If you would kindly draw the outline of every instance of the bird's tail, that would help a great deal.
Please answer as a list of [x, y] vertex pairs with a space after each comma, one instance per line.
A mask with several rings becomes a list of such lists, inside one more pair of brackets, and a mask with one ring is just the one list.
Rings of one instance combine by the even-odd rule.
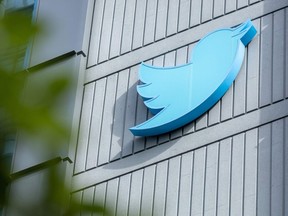
[[251, 42], [255, 35], [256, 35], [257, 31], [253, 25], [254, 24], [250, 21], [252, 20], [247, 20], [247, 21], [232, 29], [233, 31], [233, 36], [239, 38], [246, 47], [250, 42]]

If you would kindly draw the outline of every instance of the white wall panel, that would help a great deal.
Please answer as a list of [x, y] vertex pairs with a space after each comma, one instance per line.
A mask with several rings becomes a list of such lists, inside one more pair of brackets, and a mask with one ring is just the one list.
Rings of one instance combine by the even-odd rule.
[[100, 40], [102, 28], [102, 23], [104, 11], [104, 8], [105, 0], [96, 0], [95, 2], [93, 18], [92, 19], [91, 34], [89, 47], [88, 54], [87, 67], [97, 64], [98, 60], [100, 43]]
[[117, 0], [116, 2], [115, 0], [115, 5], [113, 21], [112, 33], [111, 37], [110, 52], [109, 57], [112, 58], [117, 56], [120, 55], [121, 40], [123, 28], [124, 13], [125, 5], [125, 0]]
[[245, 136], [244, 134], [240, 134], [233, 137], [232, 147], [231, 174], [231, 185], [230, 194], [231, 192], [230, 210], [229, 215], [238, 216], [243, 215], [243, 202], [244, 180], [244, 157], [245, 159], [244, 155], [245, 141], [244, 143]]
[[169, 0], [168, 14], [167, 21], [167, 36], [177, 33], [178, 25], [178, 20], [179, 14], [178, 16], [179, 10], [179, 0]]
[[194, 151], [193, 176], [192, 194], [191, 211], [191, 215], [196, 215], [194, 216], [203, 215], [204, 204], [205, 182], [206, 168], [205, 170], [206, 164], [206, 147], [202, 148]]
[[283, 173], [284, 167], [284, 130], [283, 123], [284, 123], [283, 119], [277, 121], [272, 123], [272, 140], [271, 165], [271, 186], [270, 184], [271, 192], [271, 215], [279, 215], [283, 214], [284, 210], [283, 196], [284, 186], [284, 175], [284, 171]]
[[146, 2], [148, 1], [138, 0], [136, 1], [135, 18], [135, 19], [133, 35], [133, 40], [132, 49], [136, 49], [137, 48], [142, 47], [143, 43], [144, 32], [145, 18]]
[[156, 22], [155, 35], [155, 39], [156, 41], [165, 37], [166, 35], [167, 17], [168, 10], [168, 6], [169, 0], [158, 0], [157, 3], [157, 11]]
[[[248, 48], [247, 49], [247, 63], [248, 61], [247, 70], [247, 92], [246, 90], [247, 98], [247, 105], [246, 103], [247, 112], [251, 111], [258, 108], [259, 104], [259, 63], [260, 55], [259, 57], [260, 51], [259, 47], [260, 45], [260, 34], [258, 33], [251, 43], [250, 43]], [[253, 21], [254, 25], [258, 32], [262, 31], [261, 30], [260, 27], [260, 19], [256, 19], [258, 20]]]
[[[99, 48], [99, 52], [98, 61], [101, 62], [107, 60], [109, 56], [110, 45], [112, 28], [113, 19], [114, 7], [115, 1], [113, 0], [106, 1], [108, 0], [105, 1], [103, 18], [102, 22], [101, 35], [99, 42], [100, 43]], [[97, 10], [96, 14], [98, 12]]]
[[118, 74], [113, 74], [115, 75], [110, 76], [107, 78], [107, 82], [105, 98], [103, 113], [103, 117], [101, 130], [101, 134], [99, 146], [98, 159], [98, 164], [108, 163], [109, 159], [110, 149], [110, 145], [106, 144], [111, 142], [111, 135], [113, 126], [114, 116], [114, 108], [116, 92], [116, 86], [117, 82]]
[[258, 129], [254, 129], [252, 130], [251, 130], [246, 133], [245, 142], [245, 155], [244, 162], [245, 166], [244, 179], [244, 201], [243, 205], [244, 209], [243, 211], [244, 215], [247, 215], [251, 214], [253, 215], [257, 215], [256, 209], [257, 203], [257, 170], [258, 162], [257, 164], [258, 155], [257, 150], [259, 146], [258, 143]]
[[154, 194], [155, 188], [155, 177], [156, 165], [154, 165], [144, 169], [142, 196], [141, 199], [141, 215], [152, 215], [153, 213]]
[[271, 182], [270, 178], [271, 174], [271, 125], [269, 124], [259, 128], [259, 138], [258, 169], [258, 177], [257, 192], [258, 196], [257, 203], [257, 214], [260, 215], [266, 216], [271, 215], [271, 207], [270, 209], [271, 192], [270, 190]]
[[115, 215], [128, 215], [128, 210], [127, 206], [129, 206], [130, 193], [131, 175], [132, 174], [126, 174], [128, 175], [121, 176], [119, 179], [118, 197], [117, 202], [117, 214]]
[[166, 202], [166, 214], [164, 214], [168, 216], [170, 215], [172, 216], [177, 215], [178, 209], [178, 204], [179, 184], [180, 166], [180, 162], [181, 158], [179, 155], [178, 157], [170, 159], [169, 161], [168, 168], [168, 176]]
[[128, 215], [135, 216], [140, 215], [141, 207], [141, 196], [142, 192], [143, 176], [143, 170], [141, 170], [134, 172], [131, 176], [130, 197], [128, 211]]
[[193, 152], [188, 152], [190, 153], [183, 154], [181, 158], [181, 165], [179, 189], [179, 200], [178, 215], [185, 216], [190, 216], [191, 206], [191, 195], [193, 180], [192, 182], [193, 176]]
[[165, 216], [166, 192], [167, 183], [168, 167], [168, 161], [165, 161], [158, 164], [157, 163], [156, 170], [155, 189], [154, 196], [154, 200], [153, 215]]
[[124, 53], [128, 52], [131, 50], [132, 46], [132, 42], [133, 38], [132, 39], [133, 34], [135, 10], [135, 5], [136, 1], [134, 0], [126, 0], [124, 16], [123, 30], [122, 34], [121, 49], [121, 54]]
[[272, 38], [273, 30], [272, 32], [273, 25], [272, 27], [273, 19], [272, 21], [273, 15], [271, 14], [267, 16], [266, 16], [261, 19], [261, 41], [260, 68], [260, 106], [264, 106], [269, 104], [271, 103], [272, 95], [272, 88], [271, 84], [272, 76], [272, 60], [271, 62], [272, 54]]
[[78, 146], [77, 150], [75, 168], [75, 173], [77, 173], [85, 170], [85, 165], [88, 142], [89, 138], [90, 128], [91, 115], [93, 107], [93, 99], [95, 83], [93, 83], [85, 86], [84, 92], [82, 108], [80, 126], [79, 134], [78, 139], [78, 143], [82, 146]]
[[207, 152], [206, 156], [207, 160], [206, 165], [205, 186], [204, 203], [204, 215], [209, 216], [215, 215], [217, 207], [216, 208], [217, 202], [217, 188], [218, 178], [217, 180], [218, 173], [218, 169], [219, 149], [219, 143], [216, 143], [211, 145], [207, 146]]
[[221, 141], [219, 147], [219, 163], [218, 184], [217, 205], [217, 215], [229, 215], [230, 204], [230, 200], [231, 176], [231, 146], [232, 140], [233, 139], [229, 138], [228, 139]]
[[284, 83], [285, 85], [284, 72], [284, 63], [285, 55], [284, 57], [285, 49], [284, 51], [285, 45], [285, 37], [284, 33], [285, 27], [284, 18], [285, 20], [284, 14], [284, 10], [279, 11], [273, 14], [273, 67], [273, 74], [272, 81], [273, 79], [272, 86], [273, 94], [272, 98], [273, 102], [275, 102], [283, 99], [285, 90]]
[[155, 31], [156, 19], [157, 1], [153, 0], [147, 0], [146, 13], [146, 17], [145, 24], [144, 29], [145, 27], [144, 38], [144, 44], [148, 44], [154, 42]]

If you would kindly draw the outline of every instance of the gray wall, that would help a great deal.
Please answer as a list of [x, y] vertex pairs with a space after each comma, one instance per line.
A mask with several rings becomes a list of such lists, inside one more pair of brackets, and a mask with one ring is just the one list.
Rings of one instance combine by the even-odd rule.
[[[271, 1], [225, 0], [113, 0], [109, 1], [95, 0], [92, 10], [92, 2], [87, 14], [88, 29], [84, 41], [84, 50], [88, 50], [82, 105], [78, 110], [79, 134], [70, 147], [70, 157], [75, 156], [74, 168], [68, 167], [72, 176], [73, 196], [83, 202], [100, 202], [117, 215], [260, 215], [288, 215], [288, 163], [287, 159], [288, 149], [288, 70], [287, 66], [288, 54], [288, 2], [284, 0]], [[157, 66], [172, 66], [187, 63], [194, 45], [207, 33], [221, 27], [235, 26], [249, 18], [251, 19], [259, 33], [246, 50], [244, 62], [240, 72], [230, 89], [214, 107], [195, 121], [173, 132], [159, 136], [143, 138], [135, 137], [129, 132], [129, 128], [151, 117], [136, 91], [139, 65], [142, 61]]]

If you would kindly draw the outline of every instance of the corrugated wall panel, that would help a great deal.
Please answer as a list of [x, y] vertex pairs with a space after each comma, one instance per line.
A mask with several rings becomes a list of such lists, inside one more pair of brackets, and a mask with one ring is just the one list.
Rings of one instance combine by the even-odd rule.
[[[103, 121], [103, 111], [104, 107], [105, 93], [107, 80], [106, 78], [104, 79], [98, 80], [96, 83], [93, 108], [94, 107], [91, 119], [91, 126], [90, 130], [91, 132], [89, 138], [89, 145], [87, 151], [87, 158], [86, 169], [90, 169], [97, 166], [98, 160], [99, 142], [100, 144], [101, 129]], [[78, 151], [77, 154], [76, 159], [78, 156]]]
[[183, 154], [181, 158], [180, 183], [178, 184], [180, 185], [179, 192], [179, 200], [178, 215], [188, 216], [190, 215], [191, 205], [191, 194], [192, 188], [193, 168], [193, 152], [188, 152], [190, 153]]
[[137, 48], [142, 47], [143, 43], [144, 31], [145, 19], [146, 1], [141, 0], [137, 0], [136, 3], [135, 16], [134, 29], [133, 34], [133, 38], [132, 49], [136, 49]]
[[123, 25], [124, 14], [125, 4], [125, 0], [118, 0], [116, 1], [115, 2], [115, 7], [114, 11], [113, 24], [111, 40], [109, 57], [111, 58], [116, 57], [120, 54], [121, 40], [118, 39], [122, 37]]
[[132, 39], [134, 28], [134, 23], [135, 9], [135, 5], [136, 1], [134, 0], [126, 0], [124, 15], [124, 19], [122, 36], [121, 47], [121, 54], [125, 53], [130, 51], [132, 47], [132, 43], [133, 37]]
[[110, 0], [95, 0], [93, 23], [91, 28], [90, 43], [88, 57], [87, 67], [91, 67], [95, 65], [124, 54], [133, 50], [165, 38], [192, 27], [206, 22], [228, 13], [242, 9], [253, 3], [259, 2], [262, 0], [256, 0], [249, 3], [248, 0], [231, 0], [227, 1], [221, 0], [157, 0], [145, 0], [141, 1], [131, 0], [122, 0], [118, 1]]
[[93, 107], [93, 101], [94, 89], [95, 83], [91, 83], [93, 84], [88, 85], [84, 88], [84, 92], [82, 108], [80, 124], [80, 128], [78, 138], [78, 142], [79, 146], [77, 148], [77, 155], [75, 163], [75, 173], [80, 172], [85, 170], [86, 159], [86, 155], [87, 151], [86, 151], [88, 144], [90, 128], [91, 115]]
[[287, 170], [285, 152], [287, 152], [288, 124], [288, 118], [276, 121], [220, 141], [201, 148], [147, 167], [107, 181], [96, 186], [94, 196], [94, 186], [75, 193], [72, 197], [89, 203], [93, 200], [118, 215], [177, 215], [181, 216], [190, 215], [264, 215], [285, 215], [284, 211], [288, 209], [284, 204], [284, 199], [287, 182], [287, 172], [282, 171]]

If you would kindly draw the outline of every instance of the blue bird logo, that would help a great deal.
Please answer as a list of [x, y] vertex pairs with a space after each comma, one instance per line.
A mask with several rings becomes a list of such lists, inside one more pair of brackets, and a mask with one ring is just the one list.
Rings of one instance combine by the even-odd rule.
[[229, 88], [235, 79], [241, 67], [244, 58], [245, 48], [255, 36], [257, 32], [251, 21], [249, 20], [236, 27], [217, 30], [209, 34], [199, 41], [194, 49], [189, 63], [184, 65], [173, 67], [154, 67], [142, 63], [139, 70], [139, 78], [142, 84], [138, 85], [137, 90], [146, 105], [154, 116], [146, 121], [129, 129], [136, 136], [152, 136], [166, 133], [185, 125], [199, 117], [213, 106], [225, 93]]

